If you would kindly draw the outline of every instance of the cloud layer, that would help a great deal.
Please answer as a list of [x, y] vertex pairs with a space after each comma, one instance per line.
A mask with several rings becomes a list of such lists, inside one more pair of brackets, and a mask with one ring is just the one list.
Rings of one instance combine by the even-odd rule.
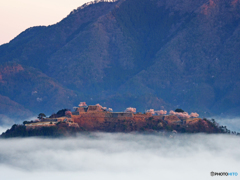
[[235, 131], [240, 132], [240, 118], [227, 118], [215, 117], [211, 117], [216, 120], [216, 122], [220, 124], [220, 125], [227, 126], [228, 129], [232, 131]]
[[0, 140], [0, 170], [2, 179], [22, 179], [26, 180], [35, 179], [49, 179], [53, 180], [70, 179], [147, 179], [203, 179], [211, 179], [210, 172], [213, 171], [228, 172], [232, 171], [239, 172], [240, 150], [239, 137], [224, 135], [205, 135], [201, 134], [195, 135], [179, 135], [174, 138], [169, 138], [169, 134], [161, 135], [124, 134], [118, 133], [114, 134], [104, 133], [92, 133], [87, 135], [80, 135], [75, 138], [53, 139], [42, 139], [36, 138]]

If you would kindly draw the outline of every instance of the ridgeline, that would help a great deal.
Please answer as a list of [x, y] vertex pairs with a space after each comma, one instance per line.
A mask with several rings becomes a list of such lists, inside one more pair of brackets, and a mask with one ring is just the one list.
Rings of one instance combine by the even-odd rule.
[[198, 111], [202, 117], [211, 117], [215, 115], [221, 115], [240, 116], [240, 59], [240, 0], [119, 0], [110, 2], [98, 1], [85, 5], [74, 10], [60, 22], [50, 26], [31, 27], [20, 34], [10, 42], [0, 46], [0, 124], [2, 117], [7, 116], [13, 118], [18, 117], [23, 118], [30, 117], [39, 112], [50, 114], [61, 108], [63, 104], [71, 108], [79, 98], [92, 104], [100, 103], [119, 111], [127, 106], [134, 106], [142, 112], [150, 108], [159, 109], [163, 107], [168, 110], [181, 107], [190, 111]]

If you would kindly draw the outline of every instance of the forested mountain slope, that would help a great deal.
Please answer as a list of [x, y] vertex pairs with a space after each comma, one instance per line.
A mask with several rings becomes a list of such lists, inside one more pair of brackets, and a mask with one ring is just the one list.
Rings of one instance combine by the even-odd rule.
[[[121, 0], [114, 2], [100, 2], [83, 6], [73, 11], [65, 18], [57, 24], [45, 27], [35, 27], [27, 29], [9, 43], [0, 46], [0, 94], [9, 98], [32, 112], [44, 111], [50, 113], [61, 107], [70, 107], [82, 100], [90, 103], [101, 103], [105, 106], [111, 105], [114, 110], [122, 110], [127, 106], [134, 106], [140, 111], [150, 108], [169, 110], [173, 108], [180, 107], [189, 111], [197, 111], [204, 115], [224, 114], [239, 115], [240, 105], [240, 76], [239, 72], [240, 60], [240, 2], [236, 0]], [[12, 66], [24, 69], [14, 74], [6, 74], [4, 68]]]

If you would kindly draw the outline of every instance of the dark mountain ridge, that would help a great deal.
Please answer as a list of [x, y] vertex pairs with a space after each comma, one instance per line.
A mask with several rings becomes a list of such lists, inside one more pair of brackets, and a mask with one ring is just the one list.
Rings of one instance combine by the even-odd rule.
[[[104, 106], [113, 105], [113, 109], [121, 111], [127, 106], [133, 106], [143, 111], [151, 107], [158, 109], [165, 109], [169, 110], [178, 107], [191, 111], [197, 111], [204, 116], [224, 114], [238, 116], [240, 107], [240, 75], [238, 70], [240, 66], [239, 52], [240, 42], [240, 2], [236, 0], [136, 0], [120, 0], [113, 2], [99, 2], [81, 7], [71, 12], [66, 18], [54, 25], [29, 28], [9, 43], [0, 46], [0, 61], [3, 68], [9, 66], [9, 62], [20, 65], [26, 70], [33, 69], [32, 73], [27, 74], [37, 82], [34, 86], [27, 76], [20, 76], [20, 79], [13, 79], [1, 72], [4, 83], [0, 83], [0, 94], [7, 97], [31, 111], [36, 112], [42, 111], [52, 113], [61, 106], [69, 108], [79, 100], [103, 104]], [[42, 93], [38, 98], [42, 99], [41, 103], [31, 93], [36, 91]], [[58, 93], [49, 90], [48, 84], [56, 84], [55, 88]], [[44, 74], [45, 80], [40, 80], [39, 74]], [[27, 90], [22, 88], [28, 82]]]

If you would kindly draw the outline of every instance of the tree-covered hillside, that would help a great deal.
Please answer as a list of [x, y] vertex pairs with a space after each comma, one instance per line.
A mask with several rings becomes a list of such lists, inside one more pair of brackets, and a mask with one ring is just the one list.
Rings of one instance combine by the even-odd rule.
[[[0, 46], [0, 94], [9, 98], [28, 110], [34, 112], [42, 111], [51, 113], [60, 108], [70, 108], [80, 101], [86, 101], [92, 104], [100, 103], [106, 106], [112, 105], [113, 110], [122, 110], [127, 106], [134, 106], [140, 111], [150, 108], [170, 110], [179, 107], [192, 111], [197, 111], [204, 116], [218, 114], [239, 115], [240, 105], [240, 75], [238, 70], [240, 66], [240, 2], [235, 0], [120, 0], [115, 2], [100, 2], [81, 7], [73, 11], [65, 18], [57, 24], [50, 26], [29, 28], [7, 44]], [[2, 69], [10, 66], [9, 63], [21, 66], [25, 71], [19, 71], [16, 75], [11, 75]], [[39, 93], [38, 97], [32, 94], [35, 90]]]

